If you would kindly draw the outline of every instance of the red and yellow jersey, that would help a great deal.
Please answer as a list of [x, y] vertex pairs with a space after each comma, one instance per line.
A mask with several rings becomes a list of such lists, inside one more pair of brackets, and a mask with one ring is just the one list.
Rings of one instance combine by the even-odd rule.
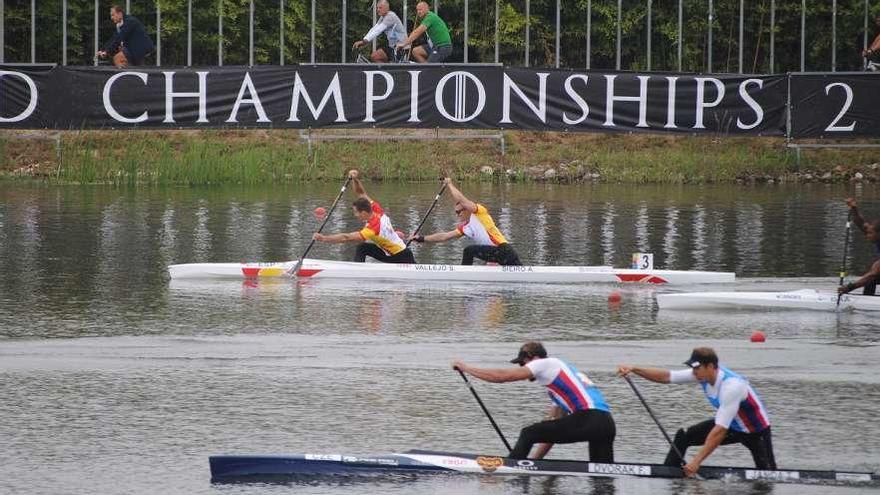
[[405, 244], [395, 231], [390, 220], [387, 216], [379, 203], [375, 201], [371, 201], [372, 211], [372, 215], [364, 227], [359, 233], [364, 240], [372, 242], [380, 248], [387, 254], [392, 256], [402, 251], [406, 248]]
[[468, 222], [464, 224], [460, 224], [457, 229], [460, 236], [467, 236], [473, 240], [478, 245], [492, 245], [497, 246], [501, 244], [507, 243], [507, 241], [495, 224], [487, 209], [482, 204], [476, 204], [476, 210], [471, 216]]

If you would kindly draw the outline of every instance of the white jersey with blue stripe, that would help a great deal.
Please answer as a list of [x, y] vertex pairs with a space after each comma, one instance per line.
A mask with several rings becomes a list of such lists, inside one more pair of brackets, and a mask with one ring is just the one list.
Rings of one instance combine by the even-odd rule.
[[[761, 432], [770, 426], [770, 417], [760, 398], [751, 386], [747, 379], [723, 366], [719, 366], [715, 383], [700, 382], [707, 399], [716, 410], [715, 424], [737, 432], [748, 433]], [[670, 383], [692, 382], [697, 381], [691, 369], [670, 371]]]
[[593, 409], [609, 412], [611, 411], [601, 392], [586, 375], [570, 364], [557, 358], [548, 357], [533, 360], [525, 364], [530, 370], [538, 383], [547, 387], [549, 396], [554, 403], [569, 413]]

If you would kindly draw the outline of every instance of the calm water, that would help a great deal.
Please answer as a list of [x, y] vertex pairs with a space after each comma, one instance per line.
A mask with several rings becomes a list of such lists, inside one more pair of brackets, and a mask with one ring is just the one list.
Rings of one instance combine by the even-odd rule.
[[[376, 453], [419, 448], [500, 454], [503, 446], [449, 362], [455, 357], [489, 366], [505, 366], [523, 340], [542, 339], [550, 351], [579, 365], [600, 385], [613, 409], [618, 428], [617, 460], [660, 462], [666, 442], [614, 368], [621, 361], [676, 367], [695, 345], [714, 345], [727, 365], [751, 378], [771, 412], [777, 458], [781, 466], [880, 471], [875, 411], [880, 399], [880, 331], [871, 315], [797, 312], [662, 313], [653, 304], [656, 292], [682, 288], [541, 285], [533, 286], [311, 282], [169, 282], [164, 266], [183, 262], [295, 260], [318, 225], [311, 211], [332, 201], [339, 185], [281, 189], [168, 189], [131, 191], [111, 188], [49, 187], [0, 184], [0, 489], [0, 493], [130, 494], [397, 493], [780, 493], [859, 493], [859, 489], [661, 480], [505, 479], [436, 476], [412, 479], [312, 480], [280, 485], [210, 485], [207, 457], [215, 453], [339, 452]], [[464, 191], [488, 205], [526, 263], [628, 266], [633, 251], [653, 252], [658, 268], [736, 270], [738, 289], [834, 288], [843, 250], [844, 196], [857, 195], [868, 218], [880, 214], [878, 190], [820, 186], [782, 187], [690, 187], [465, 185]], [[546, 410], [546, 395], [532, 383], [497, 384], [475, 385], [509, 440]], [[711, 411], [697, 387], [637, 383], [669, 430], [710, 417]], [[412, 231], [437, 191], [435, 185], [367, 185], [403, 231]], [[418, 261], [455, 262], [464, 244], [417, 246]], [[848, 265], [857, 274], [872, 260], [870, 247], [857, 235]], [[710, 463], [749, 465], [746, 449], [722, 446]], [[427, 222], [428, 231], [451, 229], [454, 219], [447, 199]], [[332, 217], [328, 231], [352, 231], [360, 227], [344, 207]], [[352, 247], [320, 245], [309, 256], [336, 259], [351, 257]], [[585, 446], [557, 446], [552, 457], [584, 458]], [[766, 344], [750, 344], [747, 337], [758, 328], [768, 333]], [[612, 289], [623, 293], [620, 307], [605, 302]]]

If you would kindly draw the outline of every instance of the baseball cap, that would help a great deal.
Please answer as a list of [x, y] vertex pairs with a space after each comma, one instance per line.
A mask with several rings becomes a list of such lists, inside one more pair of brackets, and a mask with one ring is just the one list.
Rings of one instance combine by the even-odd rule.
[[706, 347], [694, 348], [690, 357], [684, 364], [691, 368], [696, 368], [704, 364], [711, 364], [718, 365], [718, 359], [717, 355], [713, 349]]
[[516, 357], [509, 362], [516, 364], [524, 365], [526, 360], [534, 357], [545, 358], [547, 357], [547, 353], [543, 346], [540, 342], [531, 341], [522, 345]]

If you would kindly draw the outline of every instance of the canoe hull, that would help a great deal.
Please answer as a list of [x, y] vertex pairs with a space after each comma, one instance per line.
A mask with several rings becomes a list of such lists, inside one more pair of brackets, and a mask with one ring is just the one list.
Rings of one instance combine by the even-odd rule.
[[[299, 278], [326, 279], [359, 279], [476, 282], [555, 283], [614, 283], [677, 284], [732, 283], [735, 279], [735, 273], [728, 272], [617, 269], [604, 266], [512, 266], [482, 265], [405, 264], [362, 263], [306, 259], [299, 272]], [[204, 263], [172, 265], [168, 268], [171, 279], [222, 279], [273, 278], [286, 277], [296, 262], [291, 261], [280, 263]]]
[[841, 297], [839, 308], [837, 303], [838, 297], [835, 292], [810, 289], [784, 292], [718, 292], [663, 294], [657, 295], [658, 306], [662, 310], [702, 310], [725, 309], [783, 309], [829, 311], [848, 310], [871, 311], [880, 311], [880, 297], [855, 295], [847, 294]]
[[[251, 455], [222, 455], [209, 457], [212, 482], [260, 481], [285, 477], [339, 475], [354, 476], [401, 474], [466, 473], [486, 475], [578, 476], [669, 478], [681, 478], [683, 474], [681, 467], [652, 464], [624, 463], [601, 463], [567, 460], [519, 460], [490, 455], [479, 455], [414, 450], [403, 453], [366, 456], [331, 454]], [[699, 473], [705, 479], [733, 479], [790, 482], [811, 482], [832, 481], [854, 483], [875, 483], [880, 479], [876, 474], [868, 473], [804, 470], [757, 470], [748, 468], [703, 466]]]

